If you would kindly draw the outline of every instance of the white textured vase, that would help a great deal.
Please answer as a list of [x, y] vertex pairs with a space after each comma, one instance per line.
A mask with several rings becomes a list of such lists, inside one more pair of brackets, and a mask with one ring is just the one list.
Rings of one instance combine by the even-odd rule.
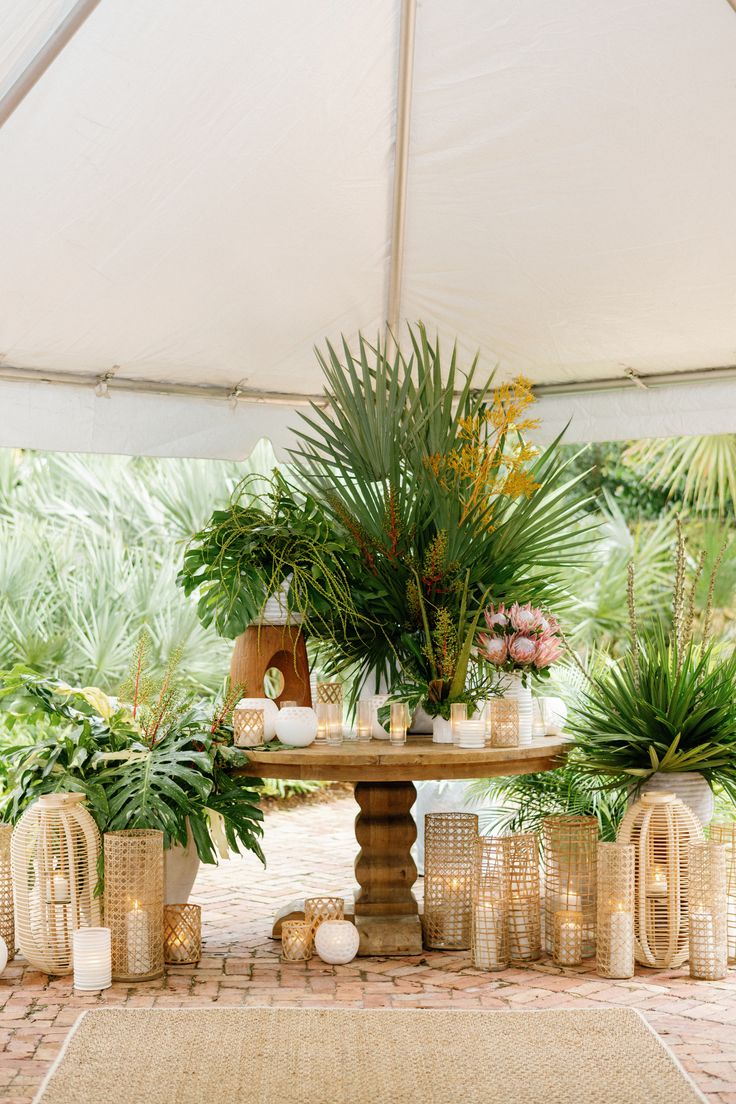
[[712, 790], [703, 775], [698, 772], [655, 772], [643, 785], [639, 792], [639, 797], [648, 792], [671, 792], [688, 806], [703, 825], [707, 825], [713, 817], [715, 802]]
[[451, 722], [438, 715], [433, 718], [432, 743], [452, 744], [453, 741], [452, 734]]
[[527, 745], [532, 742], [533, 716], [531, 682], [531, 676], [527, 677], [528, 684], [525, 688], [522, 684], [522, 675], [518, 673], [505, 674], [502, 681], [503, 695], [506, 699], [517, 701], [519, 713], [519, 745]]
[[192, 835], [190, 826], [187, 821], [187, 833], [188, 839], [186, 848], [179, 843], [175, 843], [169, 848], [164, 850], [164, 904], [187, 904], [200, 866], [200, 859]]
[[303, 620], [303, 616], [297, 612], [291, 612], [288, 608], [288, 599], [293, 573], [289, 573], [285, 578], [277, 590], [268, 598], [256, 623], [265, 626], [300, 625]]

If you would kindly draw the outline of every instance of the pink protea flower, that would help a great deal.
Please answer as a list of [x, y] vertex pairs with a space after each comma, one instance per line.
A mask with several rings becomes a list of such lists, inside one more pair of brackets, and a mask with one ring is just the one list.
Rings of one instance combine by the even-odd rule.
[[508, 654], [507, 642], [504, 636], [492, 636], [481, 633], [478, 638], [481, 648], [481, 655], [490, 662], [495, 665], [500, 666], [506, 661]]
[[516, 633], [509, 639], [508, 649], [510, 657], [517, 663], [521, 665], [527, 665], [534, 662], [537, 652], [537, 645], [536, 641], [520, 633]]
[[509, 623], [508, 616], [505, 611], [505, 605], [503, 603], [496, 609], [491, 603], [484, 613], [485, 620], [488, 628], [495, 632], [498, 629], [505, 629]]
[[538, 669], [550, 666], [559, 660], [563, 652], [563, 644], [561, 640], [553, 635], [544, 635], [538, 640], [536, 655], [534, 659], [534, 664]]
[[509, 612], [509, 618], [512, 625], [517, 632], [528, 633], [536, 631], [541, 627], [542, 615], [540, 609], [532, 608], [530, 602], [523, 605], [514, 602]]

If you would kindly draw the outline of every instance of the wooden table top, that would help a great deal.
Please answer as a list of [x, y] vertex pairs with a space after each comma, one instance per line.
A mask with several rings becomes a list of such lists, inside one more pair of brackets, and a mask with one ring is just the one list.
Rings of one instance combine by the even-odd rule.
[[262, 777], [338, 781], [401, 781], [454, 779], [513, 775], [546, 771], [561, 765], [571, 741], [567, 738], [543, 737], [534, 739], [531, 744], [512, 748], [461, 749], [448, 744], [433, 743], [431, 738], [410, 737], [404, 746], [391, 746], [388, 741], [346, 742], [339, 746], [321, 745], [272, 751], [246, 749], [251, 763], [239, 773]]

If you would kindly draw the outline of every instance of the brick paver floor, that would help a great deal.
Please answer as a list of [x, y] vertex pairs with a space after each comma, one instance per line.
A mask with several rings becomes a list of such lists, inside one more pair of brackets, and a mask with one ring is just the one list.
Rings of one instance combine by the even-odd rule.
[[587, 1008], [621, 1004], [639, 1009], [715, 1104], [736, 1104], [736, 972], [718, 983], [691, 982], [684, 971], [640, 971], [632, 981], [612, 981], [598, 978], [591, 967], [564, 970], [545, 963], [488, 974], [473, 968], [468, 953], [429, 953], [403, 959], [358, 959], [344, 967], [330, 967], [315, 959], [307, 964], [281, 964], [278, 945], [268, 938], [273, 912], [297, 896], [350, 890], [355, 846], [352, 825], [356, 807], [349, 796], [335, 801], [268, 812], [266, 834], [267, 871], [252, 857], [202, 869], [192, 898], [203, 906], [205, 953], [198, 967], [174, 967], [159, 981], [139, 985], [115, 984], [102, 994], [75, 994], [69, 978], [51, 980], [16, 959], [0, 978], [0, 1100], [27, 1104], [81, 1010], [106, 1005], [185, 1007], [210, 1005], [369, 1008]]

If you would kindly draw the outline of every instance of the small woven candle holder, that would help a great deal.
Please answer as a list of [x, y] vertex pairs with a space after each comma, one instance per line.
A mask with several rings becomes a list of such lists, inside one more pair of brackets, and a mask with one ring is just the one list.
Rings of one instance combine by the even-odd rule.
[[633, 977], [635, 965], [634, 944], [635, 872], [635, 850], [633, 845], [604, 842], [597, 845], [597, 921], [596, 970], [601, 977], [618, 979]]
[[160, 977], [163, 972], [163, 934], [164, 883], [163, 832], [154, 830], [137, 829], [109, 832], [104, 835], [104, 921], [111, 931], [113, 981], [146, 981]]
[[544, 902], [545, 947], [548, 952], [554, 953], [554, 917], [558, 911], [579, 911], [583, 914], [582, 957], [595, 955], [596, 925], [596, 867], [599, 826], [597, 818], [571, 815], [553, 815], [545, 818], [543, 822]]
[[690, 846], [689, 869], [689, 952], [690, 974], [692, 978], [707, 980], [719, 980], [726, 977], [728, 970], [726, 846], [713, 840], [692, 842]]
[[313, 951], [313, 941], [311, 928], [309, 922], [300, 920], [285, 920], [281, 927], [282, 960], [292, 962], [305, 962], [312, 958]]
[[520, 739], [519, 704], [515, 699], [495, 698], [489, 702], [490, 726], [490, 732], [489, 747], [519, 747]]
[[472, 894], [471, 936], [473, 965], [481, 969], [502, 970], [509, 964], [508, 927], [509, 873], [508, 864], [509, 845], [507, 837], [478, 837], [475, 842], [475, 849]]
[[238, 707], [233, 710], [233, 729], [235, 744], [240, 747], [254, 747], [262, 745], [265, 741], [265, 731], [264, 710], [258, 708]]
[[553, 922], [553, 960], [557, 965], [566, 966], [575, 966], [581, 964], [583, 955], [584, 916], [581, 910], [557, 910], [554, 915]]
[[317, 682], [317, 703], [343, 705], [343, 684], [340, 682]]
[[164, 962], [169, 965], [193, 964], [199, 962], [201, 955], [201, 907], [194, 904], [166, 904], [164, 908]]
[[317, 929], [321, 923], [327, 920], [344, 920], [345, 899], [341, 897], [324, 896], [307, 898], [304, 903], [305, 920], [309, 925], [312, 940]]
[[722, 822], [711, 822], [709, 833], [709, 838], [714, 842], [724, 844], [726, 848], [726, 883], [727, 905], [728, 955], [729, 964], [736, 964], [736, 821]]
[[506, 837], [508, 842], [509, 895], [508, 912], [509, 956], [512, 963], [538, 960], [541, 954], [541, 909], [538, 842], [537, 834], [531, 833], [514, 833]]
[[476, 840], [478, 836], [478, 818], [475, 814], [451, 812], [447, 813], [428, 813], [425, 818], [425, 882], [423, 926], [425, 947], [436, 949], [467, 949], [471, 944], [471, 926], [472, 890]]
[[13, 828], [11, 824], [0, 824], [0, 935], [6, 944], [8, 953], [8, 962], [15, 957], [15, 932], [12, 878], [10, 847]]

